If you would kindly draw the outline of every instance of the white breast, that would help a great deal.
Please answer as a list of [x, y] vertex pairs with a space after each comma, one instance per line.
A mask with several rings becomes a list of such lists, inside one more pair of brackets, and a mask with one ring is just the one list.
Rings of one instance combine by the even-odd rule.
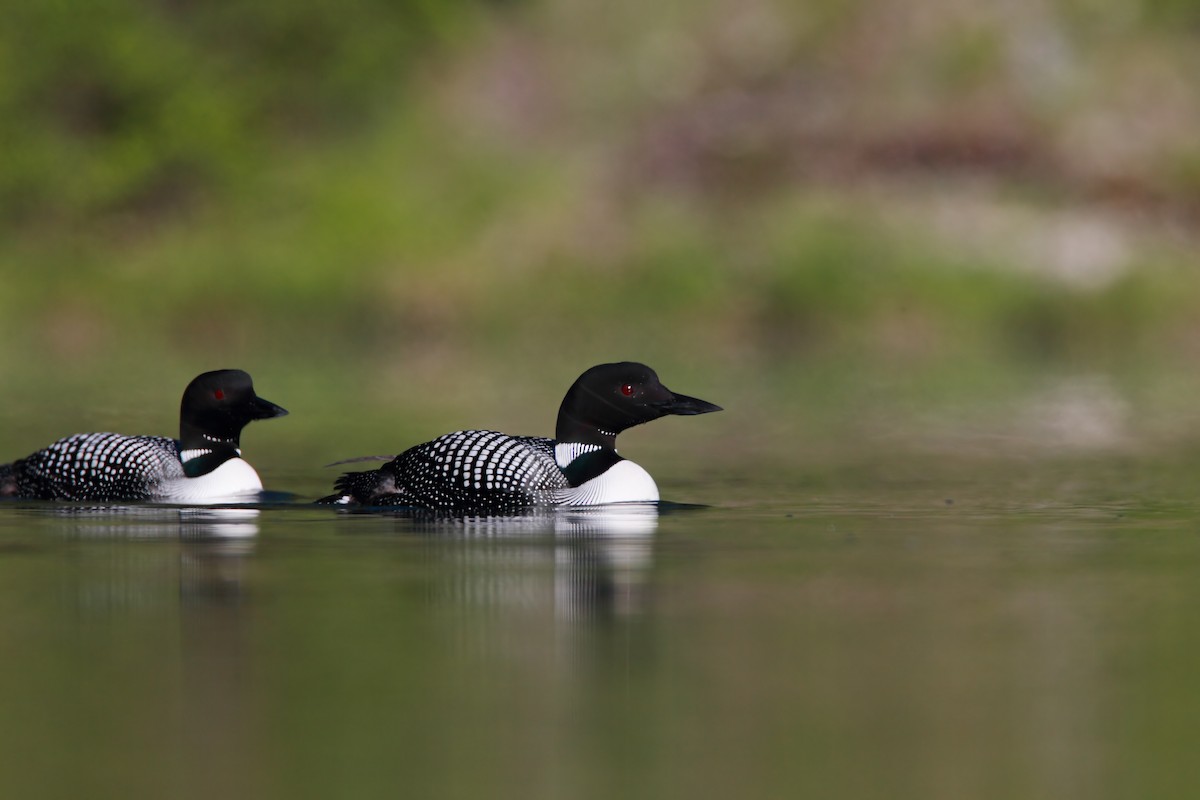
[[246, 502], [254, 500], [263, 487], [259, 476], [252, 466], [241, 458], [231, 458], [207, 474], [192, 478], [184, 478], [164, 484], [162, 500], [169, 502], [194, 503]]
[[647, 471], [632, 461], [622, 460], [615, 464], [604, 473], [576, 487], [555, 492], [555, 505], [581, 506], [633, 502], [656, 502], [660, 499], [657, 485]]

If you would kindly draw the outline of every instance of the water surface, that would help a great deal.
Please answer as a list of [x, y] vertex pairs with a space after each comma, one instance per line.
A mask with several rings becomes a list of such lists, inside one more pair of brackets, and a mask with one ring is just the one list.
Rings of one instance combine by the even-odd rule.
[[1085, 465], [1011, 464], [973, 473], [959, 465], [842, 471], [820, 488], [779, 473], [737, 486], [700, 480], [674, 487], [679, 496], [722, 498], [709, 506], [543, 515], [518, 519], [440, 520], [315, 508], [296, 498], [245, 509], [72, 508], [0, 503], [0, 791], [6, 796], [225, 797], [799, 797], [1163, 797], [1199, 785], [1190, 747], [1199, 659], [1194, 620], [1200, 597], [1200, 546], [1194, 505], [1171, 501], [1185, 477], [1137, 485], [1126, 478], [1151, 467], [1101, 461]]

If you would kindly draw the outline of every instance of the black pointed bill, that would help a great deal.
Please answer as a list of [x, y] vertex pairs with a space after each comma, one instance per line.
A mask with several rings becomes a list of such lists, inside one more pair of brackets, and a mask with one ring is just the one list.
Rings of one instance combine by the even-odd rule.
[[257, 396], [250, 402], [250, 418], [254, 420], [260, 420], [284, 416], [289, 413], [287, 410], [263, 398]]
[[685, 395], [672, 393], [672, 398], [664, 403], [655, 404], [657, 408], [665, 414], [678, 415], [696, 415], [724, 410], [721, 407], [703, 400]]

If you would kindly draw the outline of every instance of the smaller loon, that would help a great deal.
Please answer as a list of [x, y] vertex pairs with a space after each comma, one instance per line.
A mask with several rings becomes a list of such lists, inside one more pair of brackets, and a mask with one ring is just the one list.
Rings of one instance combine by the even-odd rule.
[[112, 433], [90, 433], [68, 436], [18, 461], [0, 467], [0, 498], [110, 502], [143, 502], [210, 503], [250, 499], [263, 489], [258, 473], [241, 457], [240, 434], [250, 421], [287, 415], [286, 410], [256, 395], [250, 375], [240, 370], [220, 370], [199, 374], [186, 388], [181, 403], [179, 440], [156, 436], [130, 436]]
[[624, 362], [594, 366], [573, 383], [560, 406], [554, 439], [511, 435], [485, 430], [456, 431], [411, 448], [378, 469], [344, 474], [335, 483], [335, 493], [317, 503], [413, 507], [464, 513], [510, 513], [534, 506], [586, 506], [624, 502], [658, 502], [658, 487], [645, 469], [617, 454], [615, 437], [625, 429], [669, 415], [694, 415], [722, 410], [719, 406], [666, 389], [651, 368], [639, 363]]

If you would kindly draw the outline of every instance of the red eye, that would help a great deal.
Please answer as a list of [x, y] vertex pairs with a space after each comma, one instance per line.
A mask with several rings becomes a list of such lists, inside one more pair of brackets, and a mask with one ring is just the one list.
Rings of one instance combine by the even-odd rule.
[[225, 399], [225, 392], [221, 389], [216, 389], [214, 392], [215, 399], [219, 401]]
[[621, 394], [627, 397], [632, 396], [634, 392], [634, 388], [632, 384], [625, 384], [620, 387]]

